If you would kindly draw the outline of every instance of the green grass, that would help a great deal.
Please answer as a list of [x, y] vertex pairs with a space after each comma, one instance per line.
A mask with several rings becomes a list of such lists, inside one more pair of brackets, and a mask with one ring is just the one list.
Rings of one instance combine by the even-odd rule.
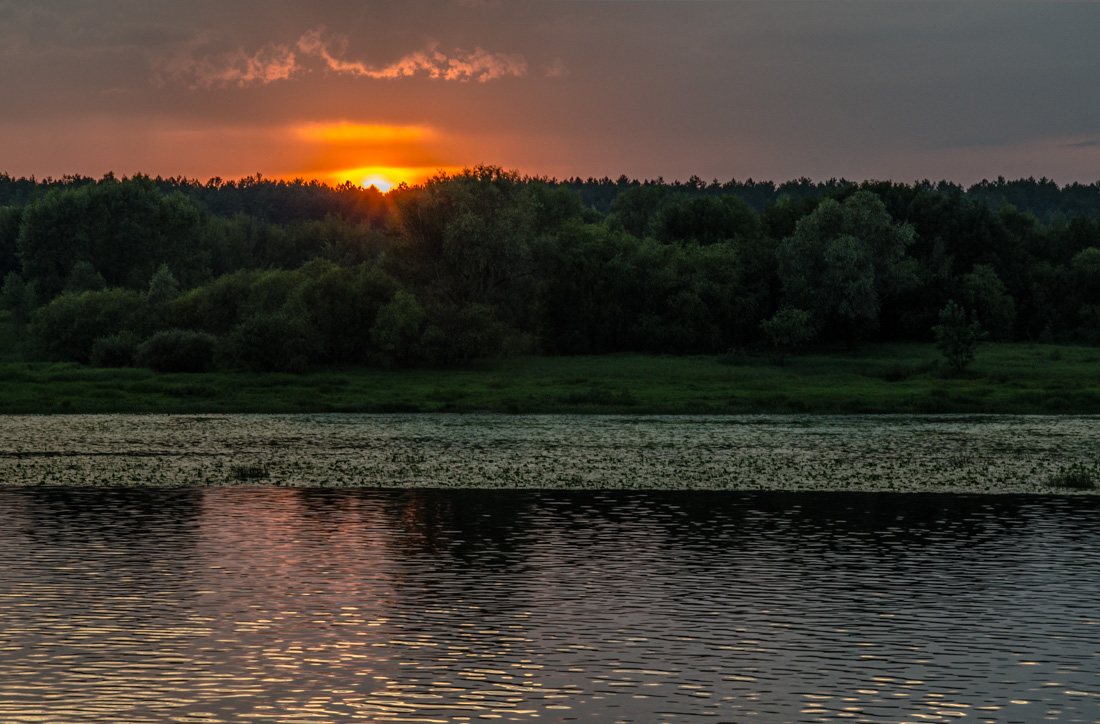
[[1012, 344], [982, 346], [974, 363], [964, 374], [950, 374], [930, 344], [865, 345], [855, 350], [826, 351], [788, 359], [784, 366], [774, 366], [765, 355], [685, 356], [612, 355], [593, 357], [528, 357], [486, 361], [456, 370], [385, 370], [369, 368], [320, 368], [301, 375], [228, 373], [158, 374], [142, 369], [93, 369], [70, 364], [21, 363], [8, 351], [0, 359], [0, 413], [426, 412], [483, 411], [526, 413], [1042, 413], [1100, 414], [1100, 349], [1084, 347]]

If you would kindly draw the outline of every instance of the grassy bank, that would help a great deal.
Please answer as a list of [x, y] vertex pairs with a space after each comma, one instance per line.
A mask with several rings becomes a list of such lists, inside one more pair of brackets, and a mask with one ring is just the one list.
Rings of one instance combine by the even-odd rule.
[[158, 374], [142, 369], [92, 369], [69, 364], [17, 363], [12, 345], [0, 361], [0, 413], [414, 412], [483, 411], [526, 413], [1056, 413], [1100, 414], [1100, 348], [1012, 344], [984, 346], [971, 368], [961, 375], [949, 374], [931, 344], [864, 345], [788, 359], [786, 366], [774, 366], [766, 356], [684, 357], [621, 355], [594, 357], [531, 357], [484, 361], [467, 368], [448, 370], [385, 370], [362, 368], [325, 368], [298, 375], [259, 375], [238, 373]]

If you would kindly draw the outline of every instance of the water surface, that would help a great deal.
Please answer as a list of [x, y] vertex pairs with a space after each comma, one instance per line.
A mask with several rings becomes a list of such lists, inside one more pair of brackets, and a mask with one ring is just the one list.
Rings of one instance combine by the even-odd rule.
[[457, 721], [742, 722], [863, 721], [1096, 722], [1100, 706], [1100, 500], [1094, 497], [702, 492], [417, 490], [0, 488], [0, 722], [453, 722]]

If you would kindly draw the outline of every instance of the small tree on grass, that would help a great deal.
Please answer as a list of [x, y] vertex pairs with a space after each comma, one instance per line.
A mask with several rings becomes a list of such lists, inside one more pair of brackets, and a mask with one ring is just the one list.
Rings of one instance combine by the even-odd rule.
[[936, 341], [936, 346], [953, 369], [958, 372], [962, 371], [973, 361], [977, 346], [986, 336], [977, 320], [967, 321], [966, 311], [953, 301], [949, 301], [939, 315], [940, 324], [933, 327]]
[[778, 364], [783, 364], [787, 354], [799, 352], [813, 339], [817, 332], [812, 316], [808, 311], [787, 306], [783, 306], [771, 317], [761, 322], [760, 327], [773, 346], [775, 359]]
[[0, 308], [11, 311], [13, 320], [20, 328], [25, 324], [31, 313], [36, 308], [35, 299], [35, 282], [26, 283], [14, 270], [6, 276], [0, 289]]

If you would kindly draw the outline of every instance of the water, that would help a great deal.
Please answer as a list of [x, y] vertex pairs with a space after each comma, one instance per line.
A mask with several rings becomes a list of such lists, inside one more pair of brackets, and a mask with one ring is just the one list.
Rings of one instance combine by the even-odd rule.
[[705, 492], [419, 490], [0, 488], [0, 722], [461, 722], [465, 721], [732, 722], [870, 721], [1095, 722], [1100, 718], [1100, 503], [1097, 497]]

